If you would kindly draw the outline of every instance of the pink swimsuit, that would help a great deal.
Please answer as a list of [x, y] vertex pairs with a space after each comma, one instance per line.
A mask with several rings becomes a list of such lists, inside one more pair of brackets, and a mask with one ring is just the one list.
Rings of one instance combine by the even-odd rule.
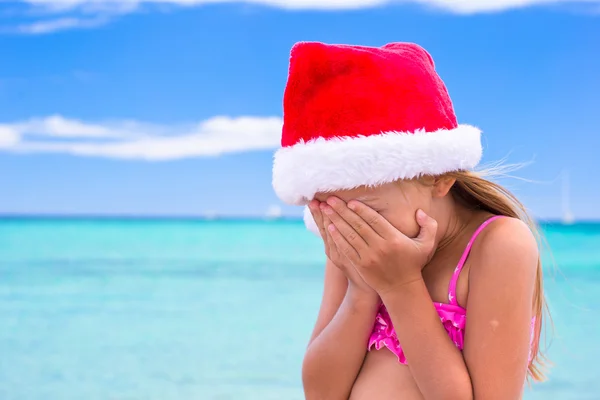
[[[451, 304], [441, 303], [433, 303], [440, 317], [442, 323], [448, 334], [458, 349], [463, 350], [464, 344], [464, 335], [466, 323], [466, 310], [458, 304], [456, 297], [456, 287], [459, 276], [476, 238], [487, 225], [502, 216], [494, 216], [483, 223], [475, 232], [469, 242], [454, 272], [449, 285], [448, 299]], [[403, 364], [407, 363], [390, 318], [385, 305], [381, 304], [376, 318], [373, 330], [368, 343], [368, 350], [374, 348], [378, 351], [385, 346], [397, 356], [399, 362]], [[531, 336], [530, 345], [533, 341], [534, 333], [535, 316], [531, 323]], [[531, 349], [530, 351], [530, 362], [531, 360]]]

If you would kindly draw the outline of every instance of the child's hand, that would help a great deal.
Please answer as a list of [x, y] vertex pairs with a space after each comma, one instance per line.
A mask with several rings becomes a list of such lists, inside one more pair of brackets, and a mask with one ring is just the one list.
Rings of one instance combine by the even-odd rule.
[[337, 247], [330, 233], [325, 227], [331, 224], [330, 219], [322, 212], [321, 208], [325, 206], [325, 203], [321, 203], [313, 199], [309, 205], [310, 210], [324, 242], [326, 255], [346, 276], [352, 288], [371, 296], [377, 296], [376, 292], [370, 286], [366, 284], [349, 259], [339, 252]]
[[323, 215], [331, 220], [332, 224], [324, 225], [338, 250], [350, 260], [365, 282], [381, 295], [397, 289], [406, 284], [422, 278], [421, 271], [428, 261], [433, 253], [437, 222], [419, 209], [416, 218], [421, 230], [417, 238], [413, 239], [409, 238], [400, 232], [378, 213], [359, 201], [352, 201], [347, 204], [337, 197], [330, 197], [323, 211]]

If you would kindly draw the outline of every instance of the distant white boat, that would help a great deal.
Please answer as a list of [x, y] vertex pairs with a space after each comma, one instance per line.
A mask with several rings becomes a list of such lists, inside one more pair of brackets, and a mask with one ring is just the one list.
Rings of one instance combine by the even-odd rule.
[[267, 219], [278, 219], [282, 217], [282, 210], [280, 206], [276, 205], [271, 205], [268, 209], [265, 215], [266, 220]]
[[568, 171], [564, 170], [562, 174], [562, 209], [563, 213], [562, 220], [563, 224], [568, 225], [575, 223], [575, 218], [571, 210], [570, 199], [570, 177]]
[[216, 211], [210, 210], [212, 211], [208, 211], [204, 214], [204, 218], [207, 220], [217, 220], [219, 217], [218, 213]]

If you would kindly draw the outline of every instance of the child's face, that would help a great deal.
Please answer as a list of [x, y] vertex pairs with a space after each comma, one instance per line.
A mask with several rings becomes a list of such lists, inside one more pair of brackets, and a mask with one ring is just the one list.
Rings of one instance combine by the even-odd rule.
[[360, 187], [355, 189], [339, 191], [328, 193], [317, 193], [314, 198], [324, 203], [331, 196], [335, 196], [346, 202], [354, 199], [360, 201], [375, 210], [393, 225], [397, 229], [405, 235], [412, 238], [417, 236], [419, 232], [419, 227], [415, 219], [416, 212], [419, 208], [429, 214], [431, 207], [433, 198], [432, 187], [413, 181], [402, 181], [400, 182], [390, 183], [375, 187]]

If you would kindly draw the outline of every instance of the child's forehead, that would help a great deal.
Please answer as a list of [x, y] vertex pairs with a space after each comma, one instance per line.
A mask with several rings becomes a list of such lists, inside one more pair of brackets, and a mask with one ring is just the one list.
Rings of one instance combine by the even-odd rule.
[[334, 196], [339, 198], [346, 202], [353, 200], [357, 200], [363, 202], [371, 202], [375, 201], [381, 197], [378, 188], [371, 188], [362, 187], [354, 189], [348, 190], [344, 190], [329, 192], [323, 192], [315, 194], [315, 199], [316, 199], [322, 202], [326, 201], [329, 197]]

